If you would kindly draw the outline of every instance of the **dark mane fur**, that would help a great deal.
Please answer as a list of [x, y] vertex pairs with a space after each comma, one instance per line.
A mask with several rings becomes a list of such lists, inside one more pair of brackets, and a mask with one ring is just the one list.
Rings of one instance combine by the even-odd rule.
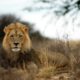
[[31, 49], [30, 51], [22, 53], [20, 52], [18, 55], [16, 60], [15, 61], [11, 61], [13, 60], [7, 58], [6, 55], [6, 53], [3, 48], [0, 52], [0, 66], [4, 68], [10, 68], [8, 67], [15, 68], [19, 68], [17, 67], [25, 68], [23, 67], [25, 63], [26, 64], [25, 67], [27, 67], [27, 64], [31, 62], [36, 63], [34, 64], [38, 65], [39, 68], [41, 65], [40, 59], [39, 58], [38, 53], [36, 53], [34, 49]]

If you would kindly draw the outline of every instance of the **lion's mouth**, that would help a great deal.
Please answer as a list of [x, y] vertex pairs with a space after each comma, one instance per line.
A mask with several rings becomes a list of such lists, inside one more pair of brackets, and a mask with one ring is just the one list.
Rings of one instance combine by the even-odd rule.
[[19, 52], [20, 50], [20, 48], [16, 47], [12, 48], [12, 51], [15, 52]]

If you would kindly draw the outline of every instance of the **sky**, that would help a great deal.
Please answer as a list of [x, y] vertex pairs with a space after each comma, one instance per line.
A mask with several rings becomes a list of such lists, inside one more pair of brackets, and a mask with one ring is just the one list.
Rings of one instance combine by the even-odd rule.
[[[8, 13], [11, 14], [9, 13], [15, 14], [20, 17], [23, 21], [27, 21], [32, 23], [36, 25], [33, 26], [35, 29], [36, 30], [40, 31], [41, 34], [46, 37], [53, 38], [57, 38], [66, 40], [71, 39], [75, 40], [75, 39], [79, 40], [80, 38], [80, 12], [76, 4], [75, 3], [79, 0], [72, 0], [74, 1], [70, 0], [47, 0], [45, 1], [50, 1], [52, 2], [48, 2], [44, 3], [38, 0], [0, 0], [0, 14], [4, 14]], [[67, 9], [64, 7], [67, 6], [69, 5], [68, 10], [70, 11], [68, 12], [65, 14], [65, 13]]]
[[20, 11], [21, 9], [25, 7], [26, 3], [26, 0], [0, 0], [0, 13], [4, 13], [8, 12], [6, 13], [10, 12], [11, 13]]

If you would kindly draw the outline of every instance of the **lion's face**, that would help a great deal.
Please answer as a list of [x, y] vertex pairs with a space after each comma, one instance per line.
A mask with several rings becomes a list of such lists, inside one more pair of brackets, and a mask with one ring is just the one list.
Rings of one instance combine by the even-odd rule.
[[8, 38], [9, 42], [8, 42], [12, 51], [15, 52], [20, 51], [24, 42], [24, 38], [25, 36], [23, 32], [19, 29], [15, 29], [11, 30], [8, 36]]
[[5, 36], [3, 42], [3, 48], [8, 51], [8, 50], [13, 52], [17, 52], [24, 51], [30, 48], [31, 46], [30, 39], [28, 33], [28, 31], [27, 26], [26, 28], [23, 24], [19, 23], [14, 23], [16, 24], [10, 24], [9, 26], [5, 27], [4, 32], [5, 32]]

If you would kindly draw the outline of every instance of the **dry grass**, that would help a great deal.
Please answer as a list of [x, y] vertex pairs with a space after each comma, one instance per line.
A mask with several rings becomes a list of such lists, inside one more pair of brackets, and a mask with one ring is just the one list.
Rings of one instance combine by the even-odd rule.
[[[70, 63], [70, 69], [69, 72], [63, 72], [64, 71], [64, 69], [59, 70], [61, 71], [61, 73], [60, 72], [58, 73], [57, 69], [54, 66], [48, 67], [47, 68], [46, 67], [40, 70], [40, 73], [38, 74], [38, 77], [36, 78], [36, 80], [79, 80], [80, 79], [80, 41], [67, 41], [66, 43], [65, 41], [61, 41], [61, 40], [48, 40], [48, 39], [43, 39], [41, 40], [41, 39], [37, 38], [37, 40], [35, 40], [33, 39], [33, 42], [36, 42], [33, 44], [35, 48], [36, 47], [37, 49], [40, 49], [42, 47], [44, 48], [44, 47], [50, 50], [51, 51], [50, 53], [53, 52], [53, 54], [50, 54], [51, 56], [54, 55], [54, 56], [57, 55], [57, 53], [64, 54], [67, 58], [69, 61], [68, 62]], [[60, 58], [58, 56], [54, 58], [58, 60], [61, 62], [59, 59], [62, 59], [63, 62], [64, 58]], [[37, 47], [35, 45], [39, 45]], [[56, 54], [54, 55], [55, 52]], [[38, 43], [37, 42], [38, 42]], [[50, 60], [49, 61], [50, 61]], [[66, 68], [67, 69], [67, 68]], [[61, 70], [62, 70], [62, 71]], [[57, 73], [58, 73], [58, 74]]]

